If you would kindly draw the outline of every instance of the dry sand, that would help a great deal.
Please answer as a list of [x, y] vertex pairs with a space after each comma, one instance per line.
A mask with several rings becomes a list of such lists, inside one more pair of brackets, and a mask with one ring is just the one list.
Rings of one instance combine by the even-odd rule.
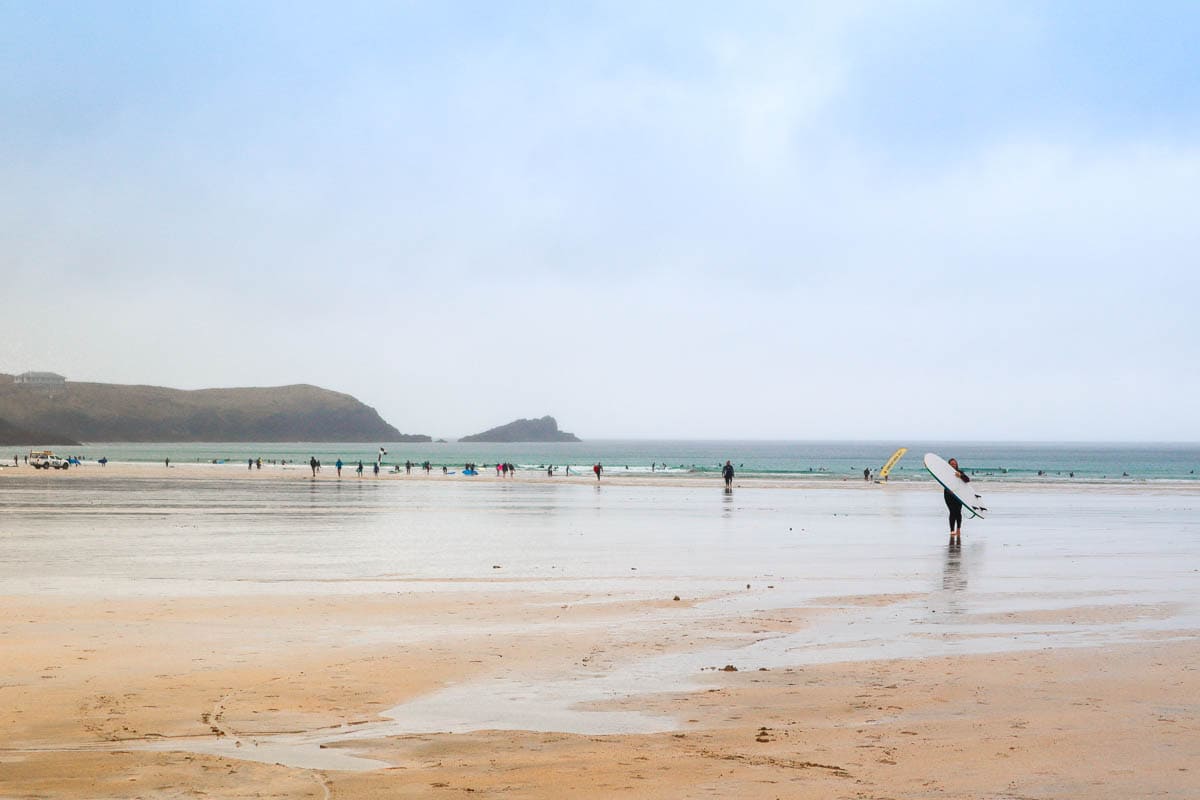
[[[617, 704], [674, 718], [679, 729], [656, 734], [603, 736], [507, 731], [396, 736], [348, 743], [353, 753], [383, 762], [369, 772], [289, 767], [194, 751], [218, 740], [248, 754], [274, 733], [354, 729], [403, 700], [499, 669], [536, 674], [591, 668], [685, 646], [683, 628], [628, 626], [628, 619], [669, 608], [644, 609], [577, 596], [522, 596], [508, 592], [491, 596], [463, 594], [103, 601], [4, 598], [4, 668], [0, 696], [0, 795], [7, 797], [391, 797], [482, 796], [533, 797], [959, 798], [1194, 797], [1200, 794], [1200, 733], [1197, 729], [1200, 642], [1189, 638], [1079, 650], [844, 664], [762, 671], [752, 663], [703, 673], [701, 691], [627, 699]], [[454, 619], [457, 635], [410, 642], [372, 643], [363, 631]], [[729, 617], [719, 634], [751, 636], [768, 625], [802, 628], [810, 611], [798, 610], [790, 620]]]

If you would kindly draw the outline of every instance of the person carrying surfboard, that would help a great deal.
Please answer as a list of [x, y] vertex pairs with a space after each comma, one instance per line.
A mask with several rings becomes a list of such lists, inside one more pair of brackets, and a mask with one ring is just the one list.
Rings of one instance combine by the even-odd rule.
[[[944, 489], [944, 499], [949, 511], [950, 534], [953, 539], [961, 536], [962, 518], [962, 509], [963, 503], [948, 489]], [[955, 470], [956, 476], [966, 483], [970, 483], [970, 478], [960, 469], [956, 458], [950, 458], [947, 463]]]

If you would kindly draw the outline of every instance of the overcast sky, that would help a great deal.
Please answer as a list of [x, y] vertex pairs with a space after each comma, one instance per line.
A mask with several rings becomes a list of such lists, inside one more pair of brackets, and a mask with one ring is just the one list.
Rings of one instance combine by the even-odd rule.
[[0, 3], [0, 371], [55, 370], [75, 380], [199, 387], [311, 383], [357, 395], [403, 431], [452, 437], [547, 412], [581, 437], [1200, 440], [1200, 46], [1200, 3], [1186, 2], [687, 3]]

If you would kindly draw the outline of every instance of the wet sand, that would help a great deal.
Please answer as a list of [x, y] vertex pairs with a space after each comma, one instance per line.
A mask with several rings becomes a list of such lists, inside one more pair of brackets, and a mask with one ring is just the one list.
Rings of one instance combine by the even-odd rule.
[[[914, 489], [865, 500], [847, 521], [841, 488], [735, 492], [733, 501], [670, 485], [596, 490], [577, 487], [431, 487], [414, 499], [392, 486], [358, 492], [269, 490], [231, 478], [197, 484], [190, 468], [149, 480], [135, 467], [87, 490], [91, 469], [0, 484], [9, 546], [1, 568], [0, 797], [691, 797], [804, 798], [1191, 797], [1200, 793], [1198, 717], [1200, 635], [1193, 593], [1197, 575], [1194, 494], [1158, 498], [1053, 497], [1074, 511], [1067, 521], [1047, 520], [1040, 494], [1013, 490], [1008, 514], [971, 525], [959, 551], [928, 530], [943, 515]], [[399, 553], [388, 536], [404, 530]]]

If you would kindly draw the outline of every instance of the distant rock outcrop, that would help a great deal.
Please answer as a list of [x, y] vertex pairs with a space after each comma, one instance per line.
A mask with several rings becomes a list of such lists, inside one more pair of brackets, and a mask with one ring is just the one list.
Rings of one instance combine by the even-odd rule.
[[559, 430], [555, 419], [548, 415], [538, 419], [520, 419], [484, 432], [461, 438], [460, 442], [503, 442], [507, 443], [526, 442], [577, 442], [582, 441], [573, 434]]
[[50, 386], [14, 384], [12, 376], [0, 374], [0, 418], [24, 432], [53, 431], [70, 438], [61, 443], [86, 442], [282, 442], [286, 441], [343, 442], [428, 442], [429, 436], [403, 434], [382, 419], [376, 411], [351, 396], [304, 384], [280, 387], [180, 390], [161, 387], [72, 382]]

